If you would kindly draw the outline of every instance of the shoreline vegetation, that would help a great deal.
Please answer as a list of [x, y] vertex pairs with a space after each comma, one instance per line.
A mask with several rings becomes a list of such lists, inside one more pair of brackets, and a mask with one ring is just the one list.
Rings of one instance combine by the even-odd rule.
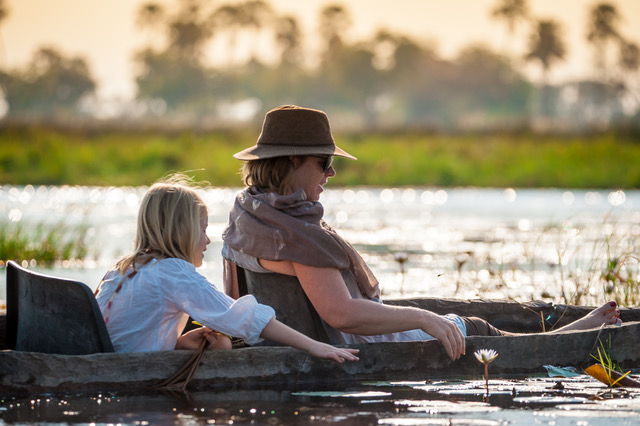
[[[406, 130], [350, 133], [333, 131], [338, 145], [357, 156], [358, 162], [336, 158], [338, 173], [330, 182], [330, 186], [460, 186], [534, 188], [552, 187], [572, 189], [632, 189], [640, 187], [640, 137], [633, 132], [610, 131], [586, 134], [539, 134], [524, 130], [449, 133], [410, 129]], [[5, 124], [0, 125], [0, 185], [28, 185], [137, 186], [148, 185], [172, 171], [191, 171], [195, 178], [207, 181], [213, 185], [235, 187], [241, 185], [239, 171], [241, 163], [231, 157], [234, 153], [256, 142], [258, 124], [248, 124], [243, 128], [219, 130], [160, 129], [143, 126], [139, 128], [109, 126], [97, 127]]]
[[[447, 187], [463, 186], [486, 187], [593, 189], [638, 189], [640, 185], [640, 139], [637, 134], [615, 131], [587, 134], [538, 134], [524, 130], [448, 133], [422, 130], [405, 130], [364, 133], [333, 132], [338, 145], [358, 156], [358, 162], [336, 158], [338, 173], [330, 182], [331, 187], [360, 186], [424, 186]], [[142, 126], [93, 128], [77, 126], [10, 125], [0, 123], [0, 189], [5, 185], [146, 186], [172, 171], [184, 171], [217, 187], [237, 187], [241, 185], [239, 170], [242, 163], [232, 158], [232, 154], [255, 142], [257, 124], [247, 124], [244, 129], [209, 130], [160, 129]], [[637, 237], [623, 244], [604, 236], [603, 247], [594, 251], [594, 268], [580, 275], [569, 266], [560, 274], [564, 303], [576, 303], [592, 288], [601, 287], [602, 296], [613, 297], [626, 306], [640, 302], [640, 265], [637, 255]], [[70, 262], [78, 266], [91, 257], [85, 237], [85, 227], [74, 228], [63, 224], [51, 227], [39, 225], [29, 232], [18, 224], [0, 221], [0, 272], [6, 260], [13, 259], [30, 266]]]

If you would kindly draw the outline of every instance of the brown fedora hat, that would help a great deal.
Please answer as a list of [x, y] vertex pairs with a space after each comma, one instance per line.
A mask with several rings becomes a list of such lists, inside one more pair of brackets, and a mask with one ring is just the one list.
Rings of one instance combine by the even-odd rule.
[[327, 116], [323, 111], [291, 105], [284, 105], [271, 110], [265, 116], [261, 132], [256, 145], [234, 154], [234, 158], [241, 160], [252, 160], [285, 156], [316, 155], [330, 155], [343, 157], [356, 160], [356, 158], [335, 145]]

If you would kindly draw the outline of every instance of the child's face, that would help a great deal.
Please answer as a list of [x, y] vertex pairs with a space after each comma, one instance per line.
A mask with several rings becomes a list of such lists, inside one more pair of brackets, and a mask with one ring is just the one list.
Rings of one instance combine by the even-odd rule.
[[202, 217], [200, 223], [200, 236], [198, 244], [194, 253], [194, 266], [198, 267], [202, 266], [204, 257], [204, 252], [207, 246], [211, 242], [207, 235], [208, 217]]

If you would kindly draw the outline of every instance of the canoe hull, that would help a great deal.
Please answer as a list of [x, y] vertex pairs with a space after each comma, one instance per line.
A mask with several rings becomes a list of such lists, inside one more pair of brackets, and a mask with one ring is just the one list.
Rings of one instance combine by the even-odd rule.
[[[309, 388], [367, 380], [418, 380], [466, 378], [481, 378], [484, 370], [472, 354], [479, 349], [495, 349], [499, 355], [490, 366], [491, 377], [509, 377], [544, 374], [543, 365], [585, 367], [596, 362], [589, 354], [595, 354], [600, 341], [604, 343], [612, 359], [626, 368], [640, 368], [640, 322], [634, 322], [619, 326], [610, 326], [588, 331], [501, 337], [484, 337], [476, 336], [467, 338], [467, 354], [456, 361], [451, 361], [437, 341], [419, 342], [381, 343], [353, 345], [361, 350], [359, 362], [339, 364], [314, 358], [304, 352], [288, 347], [255, 347], [205, 353], [189, 388], [194, 389], [286, 389]], [[180, 368], [190, 357], [191, 351], [174, 351], [139, 353], [118, 353], [72, 356], [21, 352], [6, 350], [0, 352], [0, 396], [60, 392], [129, 390], [143, 390], [165, 379]]]

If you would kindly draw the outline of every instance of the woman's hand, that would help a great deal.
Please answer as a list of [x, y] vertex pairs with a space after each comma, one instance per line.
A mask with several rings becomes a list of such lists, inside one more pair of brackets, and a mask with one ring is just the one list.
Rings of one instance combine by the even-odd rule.
[[176, 344], [175, 349], [183, 349], [194, 350], [198, 348], [202, 342], [205, 338], [209, 343], [208, 349], [231, 349], [232, 345], [230, 339], [226, 336], [216, 332], [207, 327], [200, 327], [184, 334], [179, 337]]
[[421, 328], [442, 343], [447, 353], [452, 360], [458, 359], [461, 355], [465, 354], [466, 349], [465, 344], [465, 337], [455, 323], [443, 316], [427, 311], [423, 311], [427, 314], [426, 325]]

